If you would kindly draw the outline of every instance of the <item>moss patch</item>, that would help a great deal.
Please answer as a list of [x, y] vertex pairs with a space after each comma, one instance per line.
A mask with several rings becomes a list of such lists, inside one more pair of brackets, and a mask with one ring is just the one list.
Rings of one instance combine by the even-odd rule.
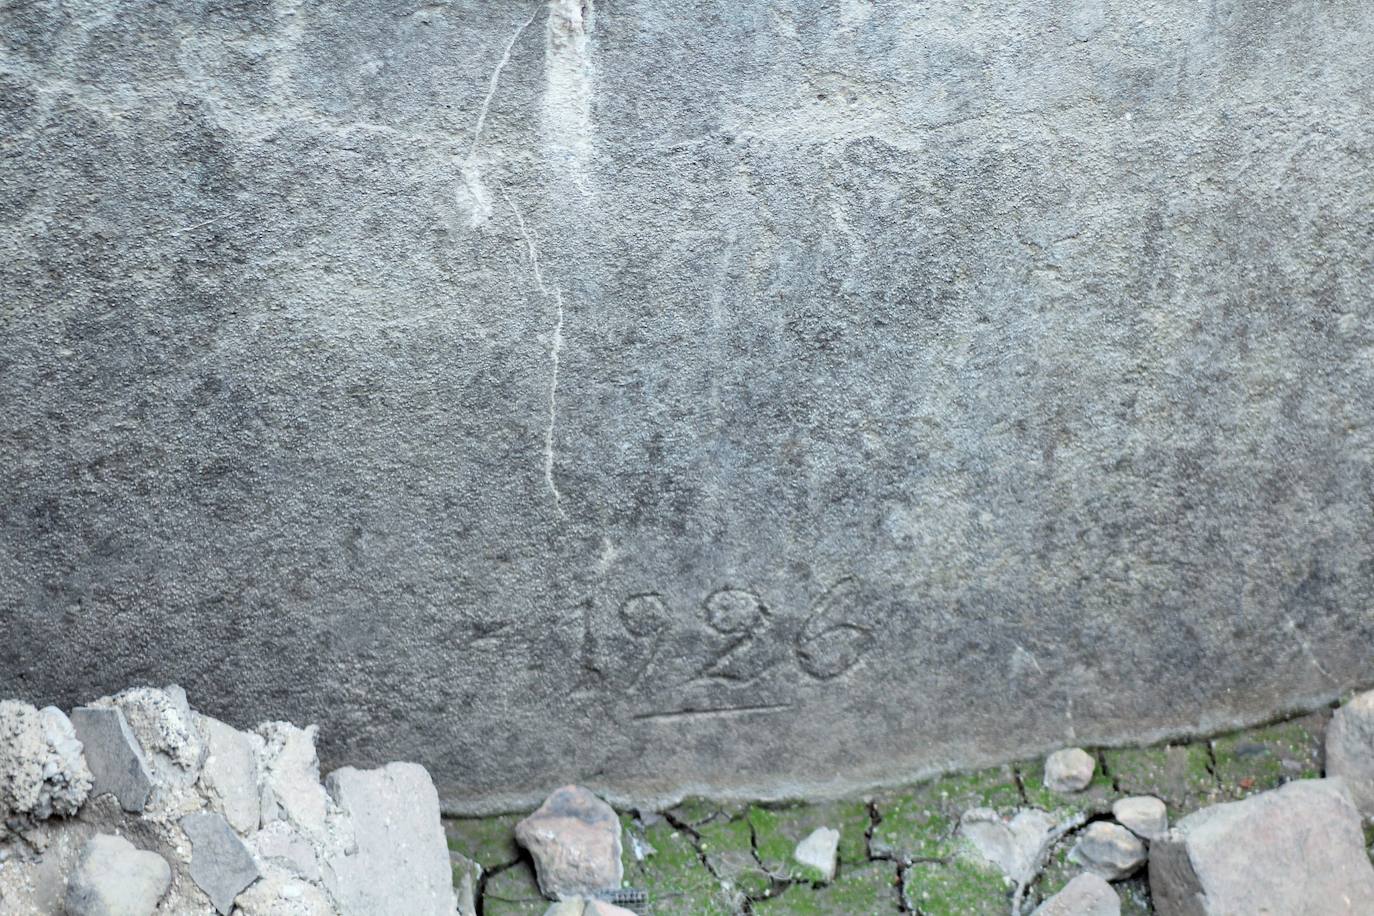
[[1004, 916], [1010, 909], [1010, 902], [1014, 889], [1002, 875], [962, 858], [955, 858], [946, 863], [915, 863], [906, 872], [903, 892], [908, 908], [922, 916]]
[[488, 818], [448, 818], [443, 821], [449, 849], [479, 864], [486, 871], [517, 861], [522, 853], [515, 839], [514, 828], [523, 815], [504, 815]]
[[1213, 740], [1214, 768], [1223, 796], [1234, 799], [1275, 788], [1290, 780], [1298, 778], [1320, 778], [1323, 766], [1323, 750], [1326, 718], [1318, 713], [1284, 723], [1224, 736]]
[[625, 860], [625, 883], [629, 886], [646, 892], [648, 901], [642, 912], [660, 916], [731, 916], [735, 911], [735, 897], [725, 890], [703, 863], [691, 837], [673, 827], [665, 821], [661, 820], [647, 828], [631, 825], [643, 845], [644, 858], [641, 862], [631, 854]]
[[1044, 785], [1044, 759], [1022, 762], [1015, 767], [1020, 775], [1028, 805], [1054, 812], [1096, 814], [1109, 812], [1113, 801], [1120, 796], [1115, 790], [1114, 783], [1099, 761], [1094, 771], [1092, 780], [1086, 788], [1077, 793], [1057, 793]]
[[747, 815], [754, 832], [756, 853], [765, 870], [771, 874], [782, 875], [794, 880], [821, 882], [822, 876], [817, 870], [803, 866], [794, 859], [793, 854], [798, 843], [819, 827], [827, 827], [841, 831], [837, 857], [842, 865], [856, 866], [867, 861], [867, 847], [866, 834], [870, 821], [867, 805], [861, 802], [848, 802], [811, 805], [792, 805], [780, 807], [752, 806]]
[[1196, 742], [1191, 744], [1160, 746], [1142, 749], [1111, 749], [1103, 752], [1109, 775], [1122, 795], [1152, 795], [1164, 801], [1169, 808], [1171, 818], [1219, 800], [1220, 794], [1216, 780], [1210, 770], [1211, 758], [1206, 742]]
[[488, 877], [483, 896], [484, 913], [488, 916], [526, 916], [530, 914], [542, 915], [551, 904], [542, 897], [538, 888], [532, 865], [525, 859]]
[[999, 767], [969, 774], [944, 777], [901, 792], [885, 794], [874, 801], [881, 820], [873, 829], [870, 845], [873, 854], [908, 862], [922, 859], [945, 858], [952, 854], [951, 842], [962, 812], [974, 807], [989, 807], [1005, 812], [1021, 806], [1023, 801], [1011, 767]]
[[754, 855], [751, 824], [748, 816], [739, 816], [729, 820], [713, 820], [698, 827], [699, 840], [698, 847], [704, 856], [711, 871], [726, 885], [749, 897], [762, 897], [768, 893], [774, 882], [773, 876], [769, 875]]
[[900, 911], [896, 886], [897, 872], [894, 864], [877, 862], [850, 869], [842, 869], [834, 883], [821, 887], [799, 884], [792, 885], [773, 898], [757, 901], [752, 905], [755, 913], [782, 916], [849, 916], [896, 913]]

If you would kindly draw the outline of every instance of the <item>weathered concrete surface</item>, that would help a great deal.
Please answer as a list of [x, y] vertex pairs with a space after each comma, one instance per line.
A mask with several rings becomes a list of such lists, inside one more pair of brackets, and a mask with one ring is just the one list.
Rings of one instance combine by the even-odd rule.
[[167, 4], [35, 1], [0, 8], [0, 629], [0, 692], [68, 706], [135, 681], [176, 681], [236, 726], [276, 716], [320, 723], [326, 765], [421, 761], [453, 810], [531, 802], [572, 779], [624, 799], [696, 788], [757, 795], [842, 788], [1042, 750], [1218, 727], [1313, 703], [1370, 676], [1374, 593], [1374, 93], [1368, 73], [1374, 33], [1366, 2], [801, 2], [399, 2]]

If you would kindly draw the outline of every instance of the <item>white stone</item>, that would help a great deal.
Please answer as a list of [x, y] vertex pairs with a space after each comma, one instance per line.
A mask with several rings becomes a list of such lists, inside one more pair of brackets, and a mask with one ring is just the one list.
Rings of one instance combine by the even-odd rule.
[[8, 821], [21, 819], [27, 822], [74, 814], [87, 797], [93, 778], [83, 758], [82, 746], [66, 716], [53, 706], [38, 710], [27, 704], [4, 700], [0, 705], [0, 839], [6, 834]]
[[1117, 800], [1112, 806], [1113, 817], [1121, 824], [1143, 839], [1152, 840], [1166, 833], [1168, 829], [1168, 821], [1166, 805], [1162, 800], [1151, 796], [1135, 796]]
[[819, 827], [800, 842], [794, 850], [794, 857], [800, 864], [817, 870], [827, 882], [832, 881], [836, 873], [840, 832], [833, 828]]
[[319, 766], [315, 743], [317, 728], [313, 725], [303, 729], [286, 722], [269, 722], [258, 727], [257, 732], [264, 740], [261, 763], [261, 817], [264, 825], [276, 820], [287, 820], [316, 840], [327, 836], [328, 795], [320, 781]]
[[1056, 822], [1048, 813], [1034, 809], [1023, 809], [1008, 820], [992, 809], [979, 808], [966, 811], [961, 817], [959, 834], [967, 840], [979, 856], [995, 866], [1007, 877], [1018, 883], [1028, 883], [1038, 872], [1049, 847], [1056, 839]]
[[1090, 784], [1095, 770], [1096, 762], [1092, 756], [1080, 748], [1069, 748], [1053, 752], [1046, 760], [1044, 771], [1044, 785], [1052, 791], [1063, 793], [1071, 793], [1083, 790]]
[[544, 916], [636, 916], [633, 912], [612, 904], [603, 901], [591, 899], [584, 899], [579, 897], [555, 903], [546, 910]]
[[1100, 821], [1089, 824], [1083, 831], [1069, 856], [1070, 860], [1082, 865], [1087, 870], [1109, 881], [1127, 878], [1141, 867], [1148, 858], [1147, 850], [1141, 839], [1121, 825]]
[[1120, 898], [1107, 881], [1092, 873], [1085, 872], [1075, 877], [1056, 894], [1044, 902], [1034, 911], [1033, 916], [1120, 916]]

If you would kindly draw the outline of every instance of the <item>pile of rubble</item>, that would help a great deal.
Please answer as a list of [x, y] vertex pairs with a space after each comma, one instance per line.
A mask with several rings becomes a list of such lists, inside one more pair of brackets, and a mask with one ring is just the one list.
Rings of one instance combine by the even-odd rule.
[[375, 770], [338, 769], [321, 783], [313, 729], [273, 721], [245, 733], [191, 709], [180, 687], [135, 688], [73, 710], [70, 717], [53, 707], [40, 710], [16, 701], [0, 702], [0, 914], [231, 914], [246, 916], [328, 916], [332, 914], [454, 914], [456, 904], [437, 794], [426, 770], [415, 764], [393, 763]]

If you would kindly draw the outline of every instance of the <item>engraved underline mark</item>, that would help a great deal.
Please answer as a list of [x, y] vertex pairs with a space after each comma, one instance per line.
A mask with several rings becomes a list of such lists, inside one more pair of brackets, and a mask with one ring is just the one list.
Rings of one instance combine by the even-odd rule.
[[758, 712], [768, 712], [779, 711], [792, 708], [793, 704], [760, 704], [743, 706], [696, 709], [687, 709], [647, 713], [632, 716], [634, 720], [670, 720], [697, 717], [724, 716], [744, 714]]

